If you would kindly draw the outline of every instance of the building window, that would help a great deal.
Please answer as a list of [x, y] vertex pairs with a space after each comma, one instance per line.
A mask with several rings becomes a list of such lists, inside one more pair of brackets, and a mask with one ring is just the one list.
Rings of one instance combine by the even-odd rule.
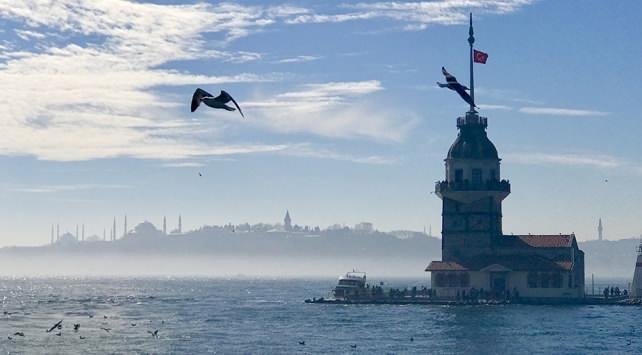
[[547, 273], [541, 273], [540, 276], [541, 287], [544, 288], [549, 288], [550, 286], [550, 275]]
[[448, 287], [458, 287], [459, 285], [457, 274], [453, 273], [448, 273], [447, 275], [447, 279]]
[[551, 275], [551, 287], [554, 288], [561, 288], [562, 286], [562, 275], [558, 272], [556, 272]]
[[461, 272], [459, 276], [459, 286], [462, 287], [469, 287], [470, 283], [470, 275], [466, 272]]
[[462, 182], [463, 180], [463, 169], [456, 169], [455, 172], [455, 182]]
[[537, 273], [535, 272], [529, 272], [527, 276], [527, 283], [529, 288], [537, 288], [538, 286], [539, 277]]
[[480, 169], [472, 169], [472, 183], [475, 185], [480, 185], [482, 182], [482, 170]]
[[435, 278], [435, 286], [438, 287], [445, 287], [446, 285], [446, 276], [445, 274], [440, 272], [441, 273], [436, 273]]

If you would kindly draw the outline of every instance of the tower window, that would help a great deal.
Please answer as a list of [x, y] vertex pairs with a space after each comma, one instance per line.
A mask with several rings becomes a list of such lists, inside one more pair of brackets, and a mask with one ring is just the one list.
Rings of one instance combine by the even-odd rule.
[[472, 183], [478, 185], [482, 183], [482, 170], [480, 169], [472, 169]]
[[455, 182], [462, 182], [463, 180], [463, 169], [456, 169], [455, 172]]

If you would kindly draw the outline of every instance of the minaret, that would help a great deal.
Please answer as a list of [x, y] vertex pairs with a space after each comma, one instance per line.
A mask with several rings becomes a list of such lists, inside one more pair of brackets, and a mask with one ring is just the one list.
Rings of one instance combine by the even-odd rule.
[[642, 234], [640, 237], [640, 243], [637, 250], [638, 254], [635, 267], [633, 281], [631, 287], [631, 298], [642, 298]]
[[598, 229], [598, 240], [601, 241], [603, 240], [603, 227], [601, 217], [599, 220], [597, 231]]
[[127, 235], [127, 215], [125, 215], [124, 218], [124, 228], [123, 237], [126, 237]]
[[115, 241], [116, 239], [117, 232], [116, 229], [116, 218], [114, 217], [113, 223], [113, 227], [112, 240]]
[[[487, 135], [487, 119], [478, 115], [471, 104], [469, 111], [462, 117], [457, 118], [458, 135], [448, 152], [445, 162], [445, 179], [436, 183], [435, 194], [442, 199], [442, 261], [464, 263], [472, 257], [493, 254], [499, 238], [503, 237], [501, 203], [510, 193], [509, 181], [501, 180], [500, 161], [497, 150]], [[470, 93], [473, 98], [473, 46], [474, 41], [471, 16], [468, 42], [470, 46]]]
[[82, 239], [80, 240], [84, 241], [85, 239], [85, 226], [86, 225], [82, 224], [82, 232], [81, 237]]
[[60, 237], [60, 229], [59, 224], [57, 224], [56, 229], [56, 241], [59, 241]]
[[292, 230], [291, 219], [289, 212], [289, 210], [286, 210], [286, 214], [284, 218], [284, 228], [286, 231], [290, 231]]
[[179, 213], [178, 224], [178, 234], [182, 234], [182, 218], [180, 214]]
[[167, 235], [167, 229], [166, 218], [164, 215], [163, 220], [163, 234], [166, 235]]

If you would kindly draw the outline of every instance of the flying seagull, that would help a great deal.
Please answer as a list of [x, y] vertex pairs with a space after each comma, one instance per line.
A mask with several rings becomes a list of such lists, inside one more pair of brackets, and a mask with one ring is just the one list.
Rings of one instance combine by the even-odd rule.
[[148, 330], [148, 334], [149, 332], [154, 338], [158, 338], [158, 332], [159, 330], [158, 329], [154, 331], [153, 332]]
[[470, 89], [463, 85], [457, 82], [456, 77], [451, 74], [442, 66], [442, 72], [446, 80], [446, 84], [441, 83], [437, 82], [438, 86], [442, 88], [447, 88], [457, 92], [464, 101], [473, 106], [478, 107], [474, 103], [472, 98], [466, 91]]
[[58, 322], [45, 332], [50, 332], [57, 328], [61, 327], [62, 321], [61, 319], [59, 322]]
[[[244, 117], [241, 109], [235, 100], [225, 91], [221, 89], [219, 96], [215, 97], [211, 94], [199, 88], [197, 88], [194, 93], [192, 98], [191, 105], [191, 112], [194, 112], [199, 106], [201, 102], [205, 103], [208, 106], [219, 109], [224, 109], [228, 111], [233, 111], [238, 110], [242, 117]], [[232, 107], [226, 105], [231, 100], [236, 107], [236, 109]]]

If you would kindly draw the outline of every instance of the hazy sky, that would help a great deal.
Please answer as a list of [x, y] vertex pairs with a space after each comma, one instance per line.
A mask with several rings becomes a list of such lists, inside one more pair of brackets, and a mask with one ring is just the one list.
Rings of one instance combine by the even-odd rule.
[[[316, 225], [372, 221], [379, 230], [432, 228], [436, 234], [440, 229], [441, 200], [429, 193], [444, 174], [443, 159], [457, 132], [454, 120], [468, 108], [454, 93], [436, 87], [442, 65], [467, 83], [467, 12], [475, 12], [476, 47], [490, 54], [487, 65], [476, 65], [477, 101], [489, 122], [488, 132], [502, 156], [502, 177], [512, 181], [512, 193], [504, 202], [504, 233], [576, 233], [580, 240], [595, 239], [597, 219], [603, 217], [606, 238], [632, 237], [642, 232], [641, 79], [642, 1], [450, 0], [421, 2], [247, 1], [222, 3], [162, 1], [155, 3], [108, 0], [0, 0], [0, 211], [2, 226], [0, 245], [33, 245], [48, 242], [51, 223], [60, 223], [63, 231], [75, 231], [75, 224], [86, 223], [88, 234], [101, 234], [116, 215], [120, 235], [125, 212], [131, 224], [147, 219], [159, 226], [165, 214], [172, 229], [180, 212], [185, 230], [205, 224], [278, 222], [289, 208], [294, 223]], [[204, 108], [190, 114], [189, 101], [196, 86], [215, 93], [224, 88], [239, 101], [246, 115]]]

